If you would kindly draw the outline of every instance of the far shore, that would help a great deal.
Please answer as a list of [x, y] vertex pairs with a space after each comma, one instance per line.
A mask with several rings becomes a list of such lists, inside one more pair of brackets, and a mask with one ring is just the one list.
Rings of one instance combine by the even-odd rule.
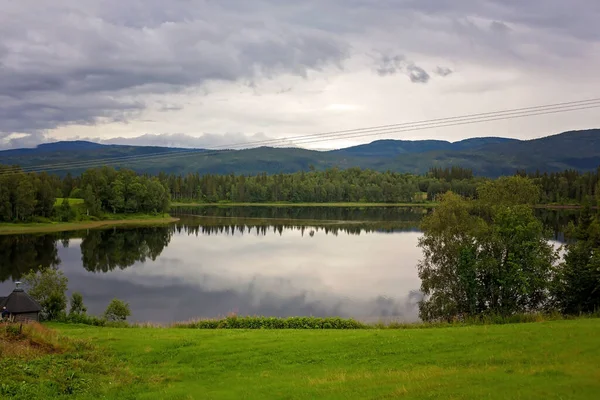
[[211, 206], [228, 207], [404, 207], [429, 208], [437, 206], [437, 203], [433, 202], [419, 203], [372, 203], [350, 202], [335, 202], [321, 203], [307, 202], [299, 203], [277, 202], [256, 203], [248, 202], [230, 202], [202, 203], [192, 202], [188, 203], [184, 202], [173, 202], [170, 207], [207, 207]]
[[0, 235], [5, 235], [27, 233], [47, 233], [71, 231], [86, 229], [107, 228], [105, 227], [135, 225], [135, 226], [144, 225], [150, 225], [167, 224], [175, 222], [180, 218], [169, 217], [154, 217], [150, 216], [147, 218], [143, 217], [130, 219], [123, 219], [92, 221], [62, 222], [34, 223], [24, 223], [20, 224], [8, 223], [4, 223], [0, 224]]
[[[350, 202], [340, 202], [318, 203], [311, 202], [299, 203], [277, 202], [264, 202], [260, 203], [244, 202], [219, 202], [215, 203], [181, 202], [173, 202], [170, 207], [398, 207], [433, 208], [437, 206], [438, 202], [412, 203], [372, 203]], [[583, 208], [583, 205], [573, 204], [535, 204], [533, 208], [550, 209], [570, 209], [574, 210]], [[596, 206], [590, 207], [596, 209]]]

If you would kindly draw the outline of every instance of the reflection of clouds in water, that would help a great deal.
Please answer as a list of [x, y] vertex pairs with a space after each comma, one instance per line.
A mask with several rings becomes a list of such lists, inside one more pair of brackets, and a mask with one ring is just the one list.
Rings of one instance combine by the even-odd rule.
[[213, 317], [235, 311], [241, 314], [253, 314], [282, 316], [297, 315], [336, 315], [363, 319], [392, 318], [415, 320], [417, 312], [414, 300], [409, 301], [409, 293], [420, 286], [415, 266], [421, 252], [416, 246], [418, 233], [347, 235], [332, 236], [318, 231], [314, 237], [301, 236], [300, 232], [284, 230], [281, 234], [253, 235], [174, 235], [169, 245], [157, 260], [138, 263], [129, 268], [105, 273], [90, 273], [81, 268], [81, 254], [76, 246], [58, 250], [63, 261], [62, 267], [69, 278], [70, 289], [82, 291], [91, 313], [100, 314], [112, 297], [120, 297], [131, 303], [134, 320], [170, 321], [199, 317]]

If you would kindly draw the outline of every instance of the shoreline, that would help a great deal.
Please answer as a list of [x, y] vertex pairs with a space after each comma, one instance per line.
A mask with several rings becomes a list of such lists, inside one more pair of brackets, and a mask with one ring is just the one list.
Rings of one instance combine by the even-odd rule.
[[8, 223], [0, 224], [0, 235], [24, 234], [39, 233], [51, 233], [71, 231], [86, 229], [93, 229], [117, 226], [137, 225], [160, 224], [169, 224], [180, 220], [178, 218], [170, 217], [152, 218], [118, 219], [114, 220], [89, 221], [67, 222], [34, 223], [24, 224], [16, 224]]
[[370, 203], [348, 202], [313, 203], [309, 202], [301, 203], [283, 203], [279, 202], [275, 203], [233, 203], [199, 203], [195, 202], [189, 203], [173, 202], [170, 207], [354, 207], [358, 208], [363, 207], [401, 207], [430, 208], [435, 207], [439, 204], [434, 202], [422, 203]]
[[[238, 203], [234, 202], [228, 203], [203, 203], [193, 202], [189, 203], [181, 202], [174, 202], [170, 205], [175, 208], [184, 207], [273, 207], [349, 207], [358, 208], [363, 207], [374, 208], [379, 207], [418, 208], [435, 208], [440, 204], [436, 202], [418, 203], [368, 203], [346, 202], [314, 203], [309, 202], [303, 203], [266, 203], [262, 202], [252, 203], [245, 202]], [[575, 210], [582, 209], [583, 205], [573, 204], [562, 205], [558, 204], [535, 204], [532, 208], [545, 209], [556, 209]], [[592, 209], [598, 209], [598, 206], [591, 206]]]

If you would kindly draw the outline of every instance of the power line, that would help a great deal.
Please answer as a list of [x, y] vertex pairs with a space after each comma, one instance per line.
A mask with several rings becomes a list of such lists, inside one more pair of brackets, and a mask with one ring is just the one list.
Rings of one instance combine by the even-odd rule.
[[[271, 144], [283, 144], [287, 141], [310, 143], [313, 138], [325, 138], [358, 137], [356, 133], [374, 133], [378, 134], [402, 132], [406, 130], [399, 131], [398, 128], [415, 128], [423, 124], [435, 126], [439, 123], [476, 118], [481, 119], [496, 116], [504, 116], [508, 117], [514, 114], [528, 114], [522, 116], [531, 116], [530, 111], [542, 111], [560, 109], [567, 107], [575, 109], [581, 109], [573, 107], [582, 106], [594, 106], [600, 102], [600, 98], [593, 99], [514, 109], [474, 114], [406, 123], [379, 126], [375, 127], [346, 130], [320, 133], [289, 138], [271, 139], [259, 141], [221, 146], [226, 150], [233, 150], [237, 147], [245, 148]], [[24, 168], [28, 172], [48, 170], [60, 170], [68, 168], [80, 168], [100, 163], [104, 165], [110, 163], [133, 160], [138, 161], [192, 154], [212, 155], [210, 151], [217, 155], [217, 149], [188, 149], [184, 150], [173, 150], [141, 155], [123, 156], [111, 158], [54, 164]], [[565, 109], [562, 111], [573, 111]]]
[[167, 151], [142, 155], [125, 156], [92, 160], [35, 166], [12, 171], [3, 171], [0, 175], [8, 174], [14, 172], [36, 172], [88, 168], [114, 163], [127, 163], [158, 160], [166, 157], [171, 158], [176, 158], [194, 155], [208, 156], [221, 154], [234, 151], [234, 147], [244, 146], [246, 148], [261, 145], [291, 141], [304, 144], [340, 139], [363, 137], [420, 130], [463, 125], [500, 120], [505, 120], [539, 115], [543, 115], [582, 110], [600, 107], [600, 98], [570, 102], [498, 111], [413, 122], [339, 131], [320, 133], [289, 138], [273, 139], [222, 146], [225, 150], [215, 150], [193, 149], [177, 151]]

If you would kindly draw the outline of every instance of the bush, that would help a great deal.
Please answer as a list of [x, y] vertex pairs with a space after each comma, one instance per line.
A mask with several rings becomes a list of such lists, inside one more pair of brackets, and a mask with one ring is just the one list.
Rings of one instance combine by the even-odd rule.
[[125, 321], [127, 317], [131, 315], [131, 310], [130, 312], [129, 304], [121, 300], [115, 298], [111, 302], [107, 308], [104, 314], [105, 319], [112, 322], [117, 321]]
[[99, 326], [101, 327], [106, 326], [107, 322], [105, 319], [87, 315], [88, 314], [78, 314], [73, 313], [64, 316], [58, 321], [64, 323], [82, 324], [86, 325]]
[[78, 292], [74, 292], [71, 297], [70, 304], [70, 314], [84, 314], [87, 312], [87, 308], [85, 306], [83, 302], [83, 298], [82, 294]]
[[370, 326], [351, 319], [346, 319], [335, 317], [322, 318], [318, 317], [291, 317], [285, 318], [252, 316], [240, 317], [232, 315], [225, 318], [219, 319], [210, 319], [195, 321], [187, 323], [180, 323], [174, 324], [174, 327], [204, 329], [365, 329]]

